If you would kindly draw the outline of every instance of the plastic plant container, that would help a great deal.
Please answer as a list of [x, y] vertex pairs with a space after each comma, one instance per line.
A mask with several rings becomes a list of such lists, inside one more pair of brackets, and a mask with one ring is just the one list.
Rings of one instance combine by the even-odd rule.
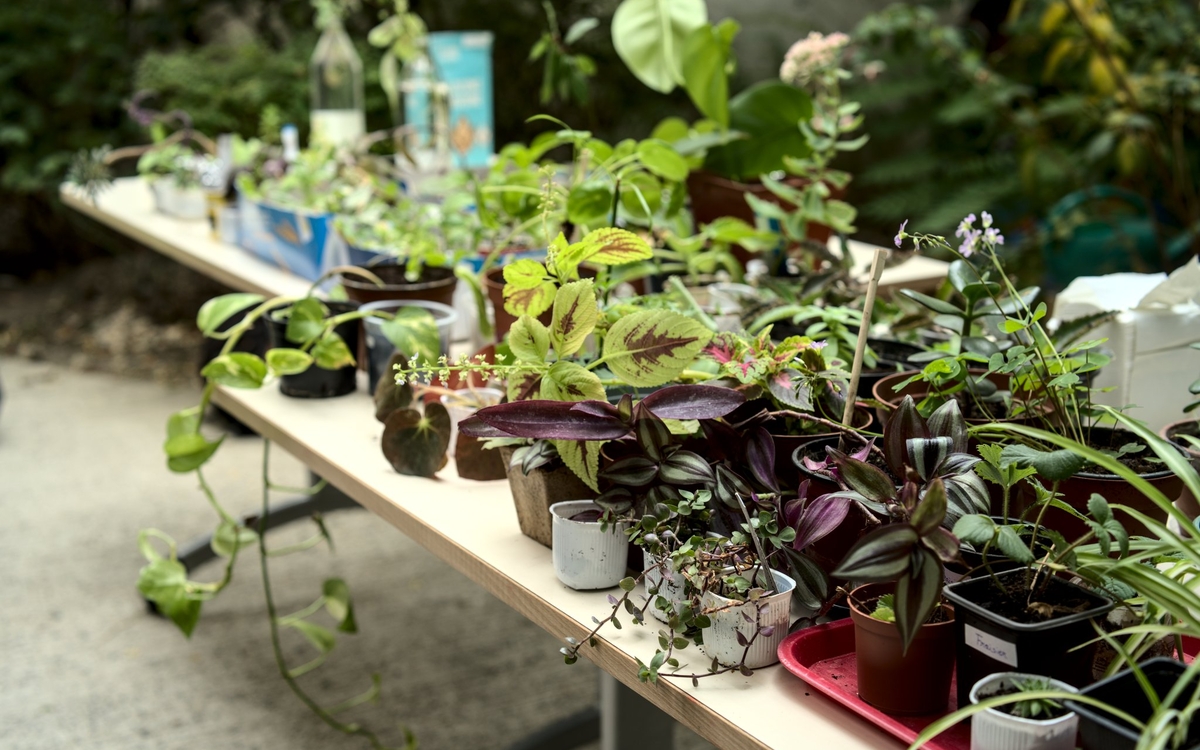
[[[1137, 729], [1100, 708], [1094, 706], [1068, 701], [1067, 706], [1078, 714], [1080, 719], [1080, 733], [1083, 750], [1135, 750], [1140, 734]], [[1079, 691], [1081, 695], [1101, 701], [1123, 711], [1139, 721], [1146, 721], [1152, 714], [1151, 704], [1132, 670], [1127, 669]], [[1160, 657], [1141, 662], [1140, 667], [1160, 699], [1165, 697], [1187, 668], [1184, 663], [1170, 658]], [[1186, 741], [1182, 747], [1187, 750], [1200, 747], [1200, 722], [1193, 721], [1189, 729]], [[1175, 704], [1181, 708], [1188, 701], [1196, 686], [1192, 685], [1185, 689]]]
[[[997, 709], [991, 708], [974, 715], [971, 720], [971, 750], [1074, 750], [1079, 721], [1078, 715], [1073, 712], [1053, 719], [1041, 720], [1018, 717]], [[1012, 684], [1015, 680], [1040, 678], [1040, 676], [1013, 672], [1005, 672], [987, 676], [974, 685], [969, 693], [972, 704], [994, 696], [995, 692]], [[1050, 688], [1075, 693], [1077, 689], [1058, 680], [1050, 680]]]
[[600, 508], [592, 500], [572, 500], [556, 503], [550, 506], [552, 517], [552, 554], [555, 572], [560, 581], [572, 589], [581, 590], [605, 589], [615, 587], [625, 576], [628, 548], [628, 543], [625, 531], [628, 525], [625, 521], [609, 524], [603, 527], [599, 520], [572, 520], [578, 514], [590, 511], [600, 512]]

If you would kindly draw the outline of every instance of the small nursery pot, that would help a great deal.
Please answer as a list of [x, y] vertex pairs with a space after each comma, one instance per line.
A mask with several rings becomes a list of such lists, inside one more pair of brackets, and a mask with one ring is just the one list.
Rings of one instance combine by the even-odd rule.
[[[357, 367], [351, 364], [333, 371], [322, 368], [313, 363], [306, 371], [293, 375], [285, 375], [280, 378], [280, 390], [284, 395], [299, 398], [327, 398], [341, 396], [355, 391]], [[297, 348], [295, 344], [286, 339], [287, 319], [267, 315], [272, 348]], [[351, 320], [342, 323], [333, 329], [341, 337], [352, 354], [358, 351], [360, 326], [358, 320]], [[323, 301], [332, 316], [358, 310], [357, 302]]]
[[[1137, 729], [1101, 708], [1068, 700], [1065, 706], [1079, 715], [1080, 721], [1079, 727], [1083, 750], [1135, 750], [1140, 734]], [[1101, 701], [1144, 723], [1153, 714], [1153, 708], [1132, 670], [1127, 669], [1080, 691], [1081, 695]], [[1159, 699], [1163, 699], [1185, 672], [1186, 666], [1175, 659], [1160, 657], [1143, 662], [1139, 665]], [[1190, 725], [1186, 740], [1182, 747], [1191, 749], [1200, 746], [1200, 722], [1193, 720]], [[1188, 686], [1173, 706], [1181, 708], [1188, 702], [1194, 686]]]
[[625, 577], [628, 543], [625, 533], [629, 523], [622, 521], [603, 527], [599, 521], [573, 521], [572, 516], [589, 511], [599, 512], [600, 508], [592, 500], [572, 500], [555, 503], [549, 507], [552, 516], [553, 558], [555, 572], [560, 581], [572, 589], [581, 590], [605, 589], [614, 587]]
[[404, 266], [393, 261], [370, 266], [365, 269], [377, 276], [385, 283], [381, 288], [364, 277], [342, 275], [341, 283], [350, 299], [362, 303], [368, 303], [399, 300], [421, 300], [435, 302], [452, 308], [454, 293], [458, 280], [452, 268], [424, 266], [417, 282], [406, 281]]
[[859, 399], [874, 399], [874, 386], [882, 379], [897, 372], [910, 369], [913, 365], [908, 362], [908, 358], [925, 351], [922, 347], [912, 344], [884, 339], [868, 338], [868, 345], [876, 355], [877, 363], [875, 370], [864, 369], [861, 373], [857, 395]]
[[954, 663], [954, 652], [949, 646], [950, 635], [955, 627], [955, 612], [949, 606], [941, 605], [948, 618], [945, 622], [922, 625], [905, 653], [897, 624], [875, 619], [859, 606], [895, 591], [895, 584], [881, 583], [859, 586], [850, 594], [850, 615], [854, 623], [859, 698], [887, 713], [906, 715], [936, 714], [944, 711], [948, 702]]
[[560, 464], [554, 469], [537, 468], [525, 475], [520, 466], [511, 466], [512, 457], [516, 449], [512, 447], [499, 448], [505, 465], [521, 533], [547, 547], [552, 547], [552, 529], [550, 509], [553, 504], [570, 499], [594, 495], [595, 491], [590, 488], [567, 467]]
[[[382, 311], [392, 313], [406, 307], [416, 307], [428, 310], [433, 316], [437, 325], [440, 348], [439, 354], [449, 354], [452, 330], [458, 318], [458, 312], [443, 303], [413, 299], [411, 300], [384, 300], [363, 304], [360, 309], [364, 311]], [[381, 377], [388, 373], [388, 364], [395, 349], [394, 345], [383, 333], [382, 327], [385, 320], [375, 317], [363, 318], [366, 339], [368, 383], [370, 392], [374, 393], [376, 385]], [[404, 354], [411, 356], [411, 351]]]
[[1090, 683], [1095, 646], [1075, 648], [1095, 638], [1092, 619], [1103, 616], [1116, 605], [1113, 601], [1082, 587], [1058, 578], [1050, 578], [1046, 590], [1048, 599], [1064, 602], [1072, 598], [1092, 605], [1081, 611], [1040, 622], [1017, 622], [999, 613], [1006, 594], [994, 584], [1015, 581], [1028, 574], [1029, 569], [1023, 568], [959, 582], [946, 586], [943, 594], [955, 605], [956, 619], [957, 686], [959, 705], [967, 705], [970, 687], [989, 674], [1011, 671], [1042, 673], [1076, 687]]
[[[703, 652], [723, 665], [730, 666], [740, 664], [745, 653], [745, 667], [756, 669], [778, 663], [778, 646], [788, 634], [792, 593], [797, 583], [785, 574], [772, 570], [771, 574], [775, 583], [775, 593], [765, 597], [758, 603], [745, 602], [741, 603], [711, 591], [704, 591], [701, 601], [703, 610], [710, 613], [711, 625], [703, 631]], [[739, 631], [748, 642], [758, 628], [774, 628], [770, 635], [759, 635], [750, 646], [748, 651], [738, 640]]]
[[[823, 439], [828, 441], [820, 446], [820, 453], [823, 458], [825, 444], [837, 446], [839, 433], [829, 428], [824, 431], [801, 435], [771, 434], [771, 438], [775, 448], [775, 461], [774, 465], [777, 478], [787, 486], [796, 484], [804, 478], [793, 458], [799, 448]], [[852, 417], [852, 424], [856, 430], [865, 430], [871, 427], [873, 414], [868, 407], [856, 404]], [[840, 416], [830, 420], [840, 423]]]
[[[1072, 712], [1054, 719], [1042, 720], [1022, 718], [993, 708], [973, 715], [971, 722], [971, 750], [1074, 750], [1079, 721], [1078, 715]], [[1039, 676], [1013, 672], [1004, 672], [991, 675], [982, 679], [973, 686], [970, 692], [970, 700], [972, 704], [997, 695], [1001, 691], [1011, 686], [1014, 680], [1034, 678]], [[1052, 689], [1074, 693], [1079, 692], [1076, 688], [1057, 680], [1049, 680]]]
[[[652, 588], [657, 589], [657, 596], [665, 598], [676, 612], [686, 600], [686, 583], [684, 575], [674, 569], [669, 557], [657, 557], [643, 549], [643, 564], [645, 572], [644, 580], [647, 591]], [[668, 621], [668, 616], [652, 604], [649, 609], [652, 616], [664, 623]]]

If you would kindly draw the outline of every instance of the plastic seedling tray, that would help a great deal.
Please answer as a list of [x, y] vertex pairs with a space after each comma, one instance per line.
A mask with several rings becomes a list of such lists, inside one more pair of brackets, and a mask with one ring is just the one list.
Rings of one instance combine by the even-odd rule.
[[[845, 619], [797, 631], [788, 636], [781, 644], [778, 652], [781, 662], [787, 670], [801, 678], [813, 688], [909, 745], [930, 723], [958, 709], [955, 682], [951, 681], [948, 708], [940, 713], [921, 716], [905, 716], [888, 714], [862, 701], [858, 696], [854, 627], [852, 620]], [[970, 750], [970, 724], [969, 719], [942, 733], [924, 746], [929, 750]], [[1185, 637], [1183, 641], [1186, 661], [1190, 662], [1200, 650], [1200, 639]]]

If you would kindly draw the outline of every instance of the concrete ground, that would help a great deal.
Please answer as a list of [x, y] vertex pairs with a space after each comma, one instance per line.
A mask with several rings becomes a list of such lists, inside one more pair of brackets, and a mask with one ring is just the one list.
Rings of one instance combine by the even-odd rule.
[[[290, 694], [276, 672], [270, 649], [256, 552], [250, 550], [236, 565], [235, 583], [205, 609], [190, 641], [167, 621], [148, 615], [134, 585], [142, 560], [135, 545], [138, 529], [156, 526], [182, 542], [213, 527], [216, 519], [190, 476], [173, 475], [165, 467], [161, 446], [166, 415], [195, 403], [199, 391], [4, 357], [0, 363], [5, 395], [0, 412], [0, 553], [5, 606], [0, 609], [0, 749], [8, 750], [93, 749], [104, 750], [316, 750], [366, 749], [366, 742], [330, 731]], [[382, 673], [384, 691], [378, 705], [353, 709], [343, 717], [379, 730], [386, 741], [399, 742], [398, 724], [409, 727], [426, 750], [503, 748], [542, 725], [595, 702], [597, 675], [591, 664], [562, 665], [554, 639], [366, 511], [344, 511], [327, 518], [337, 552], [322, 548], [272, 561], [273, 583], [281, 613], [298, 610], [315, 599], [325, 576], [344, 577], [354, 594], [360, 634], [342, 637], [328, 664], [301, 680], [324, 704], [336, 703], [368, 687], [372, 671]], [[225, 506], [239, 514], [258, 508], [261, 440], [242, 437], [227, 440], [205, 474]], [[304, 483], [304, 468], [281, 451], [273, 452], [273, 479], [280, 483]], [[312, 651], [299, 637], [288, 637], [284, 646], [292, 665], [311, 659]], [[276, 546], [311, 535], [311, 523], [271, 533]], [[678, 750], [712, 747], [682, 727], [676, 728]], [[210, 564], [194, 576], [210, 581], [219, 571]]]

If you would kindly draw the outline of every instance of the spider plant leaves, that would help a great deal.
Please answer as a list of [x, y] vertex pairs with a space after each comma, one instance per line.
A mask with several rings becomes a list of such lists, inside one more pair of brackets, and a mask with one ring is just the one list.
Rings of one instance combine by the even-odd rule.
[[711, 338], [711, 332], [702, 324], [678, 313], [662, 310], [643, 310], [619, 319], [609, 330], [604, 342], [603, 360], [610, 369], [627, 384], [637, 387], [652, 387], [671, 381], [690, 365]]
[[880, 527], [859, 540], [833, 572], [834, 577], [843, 579], [868, 582], [877, 581], [894, 581], [909, 569], [911, 553], [920, 539], [916, 531], [910, 524], [897, 523]]
[[1040, 476], [1051, 481], [1060, 481], [1068, 479], [1082, 469], [1087, 463], [1087, 459], [1070, 449], [1062, 449], [1050, 451], [1040, 450], [1025, 444], [1013, 444], [1004, 447], [1001, 455], [1004, 463], [1014, 463], [1023, 468], [1030, 467], [1036, 469]]
[[389, 415], [385, 423], [381, 443], [384, 456], [399, 474], [431, 478], [446, 465], [451, 429], [451, 421], [447, 410], [439, 403], [433, 402], [425, 405], [423, 413], [411, 408], [399, 409]]

